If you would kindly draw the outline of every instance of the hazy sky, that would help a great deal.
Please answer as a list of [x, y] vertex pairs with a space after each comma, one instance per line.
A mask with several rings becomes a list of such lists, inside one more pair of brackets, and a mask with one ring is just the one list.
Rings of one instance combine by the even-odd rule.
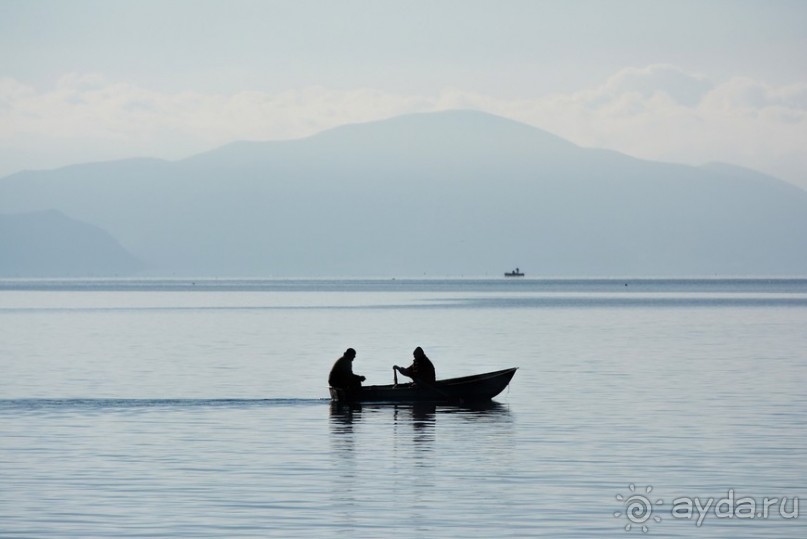
[[280, 139], [303, 136], [343, 123], [379, 119], [409, 112], [462, 108], [480, 109], [527, 122], [585, 146], [606, 147], [639, 157], [695, 164], [721, 160], [765, 171], [807, 188], [807, 2], [767, 0], [473, 1], [378, 1], [121, 0], [21, 1], [0, 0], [0, 176], [25, 168], [48, 168], [71, 163], [134, 156], [179, 158], [238, 139]]

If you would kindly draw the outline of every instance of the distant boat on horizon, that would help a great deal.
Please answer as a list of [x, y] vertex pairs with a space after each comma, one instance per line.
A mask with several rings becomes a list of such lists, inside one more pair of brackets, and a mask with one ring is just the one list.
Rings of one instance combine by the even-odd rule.
[[505, 277], [523, 277], [525, 274], [522, 272], [520, 270], [517, 266], [513, 271], [503, 273]]

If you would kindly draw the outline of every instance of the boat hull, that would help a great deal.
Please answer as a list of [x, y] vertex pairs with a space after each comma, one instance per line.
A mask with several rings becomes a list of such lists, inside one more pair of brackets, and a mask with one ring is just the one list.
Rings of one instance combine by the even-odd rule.
[[331, 400], [338, 402], [388, 402], [392, 403], [409, 402], [470, 403], [489, 401], [504, 390], [510, 382], [517, 368], [511, 368], [482, 374], [436, 381], [434, 384], [409, 384], [366, 386], [361, 388], [357, 391], [347, 391], [330, 387]]

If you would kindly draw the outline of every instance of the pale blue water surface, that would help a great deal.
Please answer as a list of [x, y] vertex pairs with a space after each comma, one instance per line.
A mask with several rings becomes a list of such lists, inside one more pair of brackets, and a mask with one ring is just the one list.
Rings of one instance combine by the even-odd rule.
[[[0, 538], [176, 537], [624, 537], [638, 534], [658, 537], [807, 538], [807, 358], [807, 280], [464, 280], [234, 281], [95, 280], [91, 281], [0, 281]], [[444, 406], [365, 405], [358, 409], [334, 408], [327, 400], [327, 375], [333, 361], [349, 346], [359, 351], [353, 368], [371, 383], [391, 383], [393, 364], [409, 364], [412, 349], [421, 345], [435, 363], [440, 378], [517, 366], [520, 370], [494, 406], [473, 410]], [[702, 504], [723, 499], [721, 516], [708, 510], [701, 524], [672, 514], [674, 500], [697, 498]], [[648, 514], [629, 513], [639, 495], [655, 503]], [[784, 508], [778, 502], [762, 514], [763, 499], [788, 499]]]

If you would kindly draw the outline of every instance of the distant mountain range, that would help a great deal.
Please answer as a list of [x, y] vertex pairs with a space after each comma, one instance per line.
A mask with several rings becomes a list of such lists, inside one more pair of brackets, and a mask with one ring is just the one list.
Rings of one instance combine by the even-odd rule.
[[[807, 275], [807, 191], [756, 172], [727, 165], [696, 167], [645, 161], [609, 151], [582, 148], [534, 127], [480, 112], [456, 111], [403, 116], [383, 121], [339, 127], [305, 139], [276, 142], [239, 142], [177, 162], [135, 159], [18, 173], [0, 180], [0, 214], [44, 213], [0, 219], [0, 275], [138, 273], [163, 276], [497, 276], [517, 265], [530, 276], [562, 276]], [[28, 248], [45, 252], [48, 244], [83, 247], [48, 251], [48, 256], [31, 255]], [[74, 224], [47, 228], [58, 220]]]
[[71, 219], [55, 210], [0, 216], [0, 277], [57, 277], [118, 276], [129, 275], [143, 269], [143, 265], [106, 232], [95, 226]]

